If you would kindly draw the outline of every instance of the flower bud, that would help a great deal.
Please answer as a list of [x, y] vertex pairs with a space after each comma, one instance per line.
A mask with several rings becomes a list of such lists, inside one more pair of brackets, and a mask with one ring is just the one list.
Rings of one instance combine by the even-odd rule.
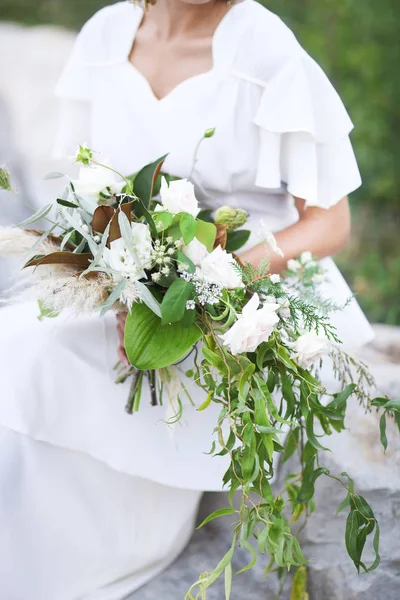
[[0, 189], [8, 191], [11, 191], [10, 173], [3, 167], [1, 168], [0, 169]]
[[216, 210], [215, 217], [215, 224], [220, 225], [227, 225], [227, 231], [230, 232], [234, 231], [246, 223], [248, 218], [248, 213], [244, 210], [239, 208], [235, 208], [228, 206], [223, 206]]
[[210, 138], [214, 136], [216, 129], [214, 128], [209, 128], [211, 129], [207, 129], [204, 134], [204, 138]]
[[93, 154], [90, 148], [85, 144], [81, 145], [79, 145], [77, 150], [75, 154], [75, 162], [79, 162], [87, 166], [90, 166], [90, 162], [93, 157]]

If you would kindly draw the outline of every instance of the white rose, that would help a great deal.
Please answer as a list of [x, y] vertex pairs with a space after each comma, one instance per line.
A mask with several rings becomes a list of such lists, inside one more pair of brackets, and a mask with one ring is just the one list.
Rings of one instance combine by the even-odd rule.
[[200, 266], [203, 260], [207, 257], [209, 253], [205, 245], [204, 245], [195, 237], [188, 245], [184, 247], [182, 251], [196, 266]]
[[112, 193], [120, 193], [124, 184], [116, 174], [108, 169], [100, 166], [81, 166], [79, 172], [79, 178], [72, 181], [75, 191], [79, 198], [84, 209], [91, 214], [93, 214], [98, 205], [100, 197], [100, 193], [109, 187]]
[[296, 360], [301, 367], [307, 369], [330, 350], [331, 345], [328, 339], [324, 335], [313, 332], [307, 332], [298, 337], [293, 345], [293, 349], [296, 355]]
[[164, 209], [175, 215], [182, 212], [190, 213], [195, 218], [198, 214], [200, 209], [195, 194], [193, 184], [185, 179], [175, 181], [171, 181], [169, 186], [164, 176], [162, 180], [160, 193], [162, 205]]
[[147, 225], [139, 223], [132, 223], [133, 243], [132, 252], [128, 249], [123, 238], [120, 238], [110, 243], [110, 248], [105, 247], [101, 264], [110, 268], [120, 274], [121, 277], [125, 277], [133, 280], [137, 280], [146, 276], [144, 269], [151, 267], [151, 260], [152, 248], [150, 232]]
[[235, 267], [236, 262], [233, 256], [220, 247], [218, 246], [201, 261], [200, 268], [202, 277], [208, 282], [217, 284], [223, 288], [232, 289], [244, 286], [239, 272]]
[[213, 283], [223, 288], [232, 289], [244, 286], [243, 285], [240, 274], [235, 267], [236, 262], [232, 254], [228, 253], [219, 246], [210, 253], [204, 245], [195, 238], [183, 249], [183, 253], [193, 262], [196, 267], [196, 274], [198, 278], [209, 283]]
[[296, 272], [301, 269], [301, 265], [299, 261], [292, 259], [291, 259], [287, 262], [287, 266], [290, 271]]
[[250, 301], [246, 304], [234, 325], [221, 337], [223, 339], [224, 345], [228, 347], [232, 354], [235, 355], [246, 352], [253, 352], [263, 342], [268, 340], [275, 326], [279, 322], [279, 318], [276, 312], [279, 308], [278, 304], [268, 303], [259, 308], [260, 301], [258, 295], [254, 294]]

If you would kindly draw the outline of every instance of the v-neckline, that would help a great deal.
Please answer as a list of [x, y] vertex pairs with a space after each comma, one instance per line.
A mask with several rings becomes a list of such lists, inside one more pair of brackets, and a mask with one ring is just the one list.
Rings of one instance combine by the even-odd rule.
[[181, 89], [195, 81], [212, 75], [216, 68], [217, 56], [216, 48], [218, 39], [220, 34], [238, 7], [248, 3], [251, 0], [241, 0], [237, 3], [232, 5], [219, 22], [213, 34], [212, 39], [211, 51], [212, 55], [212, 67], [206, 71], [190, 76], [177, 83], [169, 92], [160, 98], [155, 93], [147, 77], [131, 62], [130, 58], [138, 31], [144, 18], [144, 8], [131, 6], [140, 11], [135, 21], [132, 34], [130, 38], [130, 43], [125, 60], [127, 66], [144, 84], [148, 90], [152, 99], [156, 104], [161, 105]]

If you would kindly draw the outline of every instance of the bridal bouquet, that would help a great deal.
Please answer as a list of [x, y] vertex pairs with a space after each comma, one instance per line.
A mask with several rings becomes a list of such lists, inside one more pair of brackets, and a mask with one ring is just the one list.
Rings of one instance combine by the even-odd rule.
[[[187, 373], [204, 391], [204, 403], [196, 409], [205, 411], [212, 402], [220, 407], [210, 454], [229, 455], [230, 465], [222, 481], [229, 490], [230, 507], [212, 513], [204, 522], [230, 514], [234, 519], [231, 548], [212, 572], [203, 573], [187, 593], [187, 599], [205, 598], [207, 589], [223, 574], [227, 599], [230, 595], [232, 580], [232, 558], [237, 544], [249, 552], [251, 560], [244, 570], [253, 567], [259, 553], [268, 556], [268, 570], [277, 567], [279, 573], [295, 568], [294, 598], [305, 598], [305, 557], [292, 530], [292, 524], [313, 512], [315, 484], [320, 476], [330, 477], [343, 487], [345, 497], [339, 508], [348, 511], [345, 539], [346, 548], [358, 571], [371, 571], [379, 565], [379, 527], [369, 503], [356, 492], [349, 474], [332, 474], [321, 464], [320, 451], [325, 450], [323, 437], [345, 429], [346, 404], [352, 396], [368, 410], [373, 406], [382, 411], [380, 424], [382, 444], [386, 447], [386, 417], [394, 417], [400, 430], [400, 401], [371, 397], [373, 382], [367, 370], [343, 351], [328, 315], [339, 309], [319, 291], [324, 272], [308, 251], [289, 263], [284, 278], [270, 272], [267, 261], [255, 268], [236, 259], [234, 254], [247, 242], [250, 233], [243, 228], [247, 218], [245, 211], [225, 206], [215, 212], [200, 210], [192, 183], [162, 174], [163, 157], [129, 177], [123, 176], [108, 165], [98, 163], [89, 147], [80, 146], [74, 159], [81, 166], [79, 180], [70, 180], [62, 197], [38, 211], [18, 228], [0, 228], [0, 251], [27, 253], [25, 269], [29, 274], [18, 296], [39, 300], [42, 318], [55, 316], [65, 308], [78, 314], [88, 312], [126, 311], [125, 346], [131, 367], [120, 366], [119, 381], [132, 380], [128, 412], [140, 410], [141, 389], [147, 377], [153, 405], [162, 401], [172, 379], [179, 377], [175, 365], [192, 354], [192, 366]], [[276, 496], [270, 485], [278, 455], [284, 463], [297, 452], [301, 469], [287, 477], [284, 489]], [[322, 360], [329, 360], [342, 390], [333, 394], [323, 387], [318, 373]], [[174, 401], [177, 411], [171, 422], [178, 421], [184, 410], [182, 399], [187, 390], [181, 381]], [[372, 535], [375, 560], [368, 566], [362, 559], [367, 537]], [[272, 234], [265, 230], [265, 239], [270, 251], [281, 253]], [[8, 172], [0, 169], [0, 187], [12, 191]], [[26, 229], [39, 219], [49, 222], [46, 231]], [[239, 507], [232, 500], [236, 491], [242, 493]]]

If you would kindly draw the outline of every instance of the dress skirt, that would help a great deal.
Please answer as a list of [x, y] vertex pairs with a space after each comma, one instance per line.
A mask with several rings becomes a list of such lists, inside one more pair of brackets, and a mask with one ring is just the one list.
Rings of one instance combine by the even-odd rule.
[[83, 453], [53, 446], [0, 426], [0, 599], [5, 600], [120, 600], [150, 580], [168, 566], [183, 550], [192, 534], [201, 492], [165, 486], [149, 480], [119, 472]]

